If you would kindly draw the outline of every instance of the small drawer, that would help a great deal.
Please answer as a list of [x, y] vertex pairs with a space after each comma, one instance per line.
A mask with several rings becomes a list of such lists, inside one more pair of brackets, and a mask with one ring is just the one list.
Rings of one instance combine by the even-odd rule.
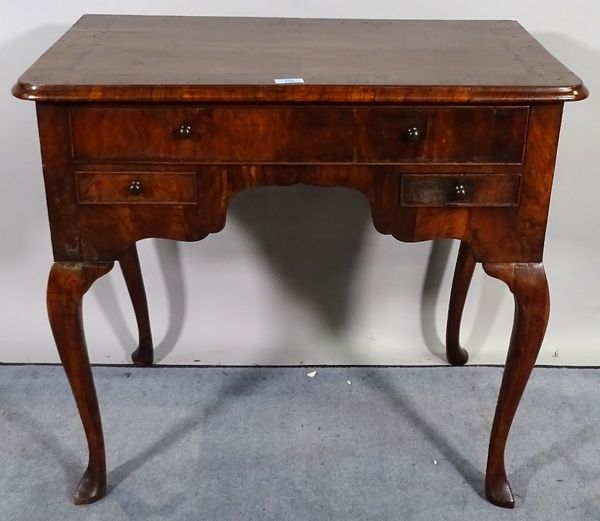
[[521, 175], [515, 174], [495, 174], [462, 174], [434, 175], [424, 174], [402, 176], [401, 185], [400, 203], [404, 206], [441, 206], [502, 207], [518, 206]]
[[80, 204], [195, 204], [197, 200], [196, 174], [192, 172], [97, 172], [83, 171], [77, 173], [77, 186], [78, 200]]

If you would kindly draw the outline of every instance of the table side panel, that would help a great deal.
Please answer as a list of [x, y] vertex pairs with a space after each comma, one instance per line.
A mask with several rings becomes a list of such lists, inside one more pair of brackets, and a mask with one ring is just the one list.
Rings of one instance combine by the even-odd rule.
[[77, 203], [77, 196], [75, 179], [73, 173], [73, 164], [71, 148], [69, 116], [68, 108], [63, 104], [36, 103], [37, 118], [47, 205], [53, 252], [55, 260], [82, 260], [83, 256], [80, 233], [80, 209]]

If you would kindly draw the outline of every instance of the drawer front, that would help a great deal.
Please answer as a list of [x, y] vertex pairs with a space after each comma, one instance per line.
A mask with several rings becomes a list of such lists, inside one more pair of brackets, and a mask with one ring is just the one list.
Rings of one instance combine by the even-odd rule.
[[352, 111], [336, 108], [325, 110], [317, 107], [293, 108], [172, 107], [166, 108], [112, 108], [91, 107], [71, 109], [71, 118], [75, 159], [92, 160], [98, 159], [119, 160], [169, 160], [215, 162], [348, 162], [353, 160], [353, 130]]
[[197, 200], [196, 174], [192, 172], [157, 173], [131, 172], [76, 172], [77, 182], [78, 203], [84, 204], [195, 204]]
[[197, 107], [175, 106], [147, 107], [80, 106], [71, 108], [71, 128], [75, 160], [229, 162], [262, 163], [277, 162], [304, 163], [421, 163], [522, 163], [528, 115], [528, 107], [245, 107]]
[[356, 154], [356, 161], [458, 163], [508, 163], [523, 164], [528, 115], [528, 107], [438, 107], [402, 109], [379, 107], [356, 112], [357, 129], [359, 133]]
[[521, 176], [516, 174], [492, 174], [434, 175], [425, 174], [421, 175], [402, 175], [400, 201], [402, 206], [441, 206], [502, 207], [518, 206], [519, 194]]

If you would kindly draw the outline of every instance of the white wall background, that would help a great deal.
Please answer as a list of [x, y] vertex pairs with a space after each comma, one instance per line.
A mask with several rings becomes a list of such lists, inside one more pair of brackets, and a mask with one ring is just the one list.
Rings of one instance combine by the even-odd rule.
[[[164, 364], [441, 364], [445, 316], [456, 245], [449, 242], [404, 244], [374, 232], [365, 200], [360, 193], [347, 190], [296, 187], [259, 189], [241, 194], [233, 203], [225, 231], [194, 244], [149, 240], [139, 243], [158, 357]], [[585, 80], [593, 95], [587, 102], [566, 105], [545, 254], [552, 299], [551, 319], [539, 364], [600, 365], [600, 277], [598, 271], [600, 216], [600, 6], [596, 0], [573, 0], [567, 4], [542, 0], [467, 1], [323, 0], [274, 0], [234, 1], [179, 0], [37, 1], [7, 2], [0, 8], [0, 176], [0, 362], [58, 362], [45, 312], [45, 281], [52, 260], [43, 190], [34, 105], [11, 98], [10, 88], [20, 74], [83, 13], [101, 13], [364, 18], [517, 19], [553, 53]], [[120, 272], [118, 268], [99, 281], [85, 300], [85, 322], [91, 359], [97, 363], [124, 363], [135, 346], [135, 323]], [[504, 363], [512, 319], [512, 299], [502, 283], [486, 277], [478, 266], [467, 306], [462, 335], [473, 364]]]

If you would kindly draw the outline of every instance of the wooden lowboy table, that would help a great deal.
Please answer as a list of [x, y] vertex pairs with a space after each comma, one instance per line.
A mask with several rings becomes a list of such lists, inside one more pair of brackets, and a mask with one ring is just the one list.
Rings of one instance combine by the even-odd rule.
[[518, 24], [510, 21], [392, 21], [114, 16], [86, 15], [23, 75], [12, 91], [18, 97], [36, 102], [54, 259], [48, 282], [47, 302], [51, 328], [82, 419], [89, 447], [89, 465], [75, 493], [75, 503], [89, 503], [102, 497], [106, 490], [105, 451], [99, 410], [81, 322], [81, 304], [84, 293], [119, 260], [138, 320], [140, 343], [132, 358], [137, 366], [154, 362], [147, 306], [135, 242], [148, 237], [195, 241], [223, 228], [229, 203], [235, 194], [250, 187], [302, 183], [321, 186], [344, 186], [360, 190], [369, 201], [376, 230], [407, 242], [447, 237], [462, 240], [451, 293], [447, 332], [447, 353], [450, 364], [465, 364], [468, 354], [459, 346], [459, 327], [466, 294], [477, 261], [489, 275], [505, 282], [515, 297], [515, 320], [491, 435], [486, 476], [486, 494], [491, 503], [510, 508], [514, 503], [503, 463], [508, 432], [543, 339], [549, 312], [548, 286], [541, 261], [563, 102], [584, 99], [588, 93], [579, 79], [557, 61]]

